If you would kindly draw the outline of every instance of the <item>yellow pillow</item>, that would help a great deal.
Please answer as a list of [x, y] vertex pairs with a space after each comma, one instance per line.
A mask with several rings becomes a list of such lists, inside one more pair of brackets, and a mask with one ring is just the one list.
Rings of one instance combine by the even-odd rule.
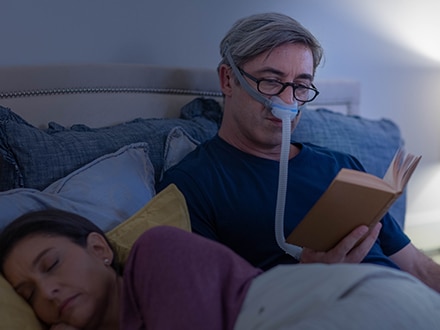
[[151, 228], [156, 226], [163, 225], [174, 226], [191, 232], [191, 228], [188, 211], [185, 199], [183, 195], [174, 184], [171, 184], [154, 197], [141, 209], [131, 217], [107, 233], [106, 234], [116, 251], [120, 263], [123, 264], [127, 258], [133, 244], [142, 233]]
[[6, 280], [0, 275], [0, 329], [17, 330], [41, 330], [45, 329], [41, 323], [38, 320], [30, 306], [26, 302], [25, 300], [20, 297]]

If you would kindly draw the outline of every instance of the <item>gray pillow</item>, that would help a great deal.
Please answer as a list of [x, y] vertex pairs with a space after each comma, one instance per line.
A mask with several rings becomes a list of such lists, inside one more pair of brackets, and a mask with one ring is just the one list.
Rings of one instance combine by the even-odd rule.
[[205, 105], [194, 108], [191, 103], [186, 107], [182, 108], [182, 118], [158, 119], [138, 119], [114, 126], [99, 128], [91, 128], [84, 125], [77, 125], [67, 128], [55, 123], [51, 122], [45, 130], [34, 127], [9, 109], [0, 106], [0, 169], [2, 170], [0, 178], [0, 191], [23, 187], [42, 190], [48, 185], [100, 156], [113, 152], [125, 145], [138, 142], [147, 142], [149, 146], [149, 156], [155, 170], [155, 179], [158, 180], [163, 166], [163, 151], [166, 138], [170, 130], [176, 126], [181, 127], [196, 140], [203, 141], [211, 137], [217, 132], [221, 113], [221, 107], [210, 100], [197, 100], [196, 103]]
[[6, 191], [0, 193], [0, 230], [12, 221], [23, 214], [34, 211], [50, 208], [54, 208], [76, 213], [89, 219], [103, 230], [108, 231], [127, 219], [139, 210], [155, 196], [153, 167], [148, 157], [148, 147], [146, 143], [135, 143], [121, 148], [117, 151], [100, 157], [48, 186], [44, 191], [28, 188], [19, 188]]
[[164, 164], [162, 169], [161, 180], [163, 175], [168, 169], [177, 164], [189, 153], [195, 149], [200, 143], [200, 142], [191, 137], [185, 130], [180, 127], [175, 127], [170, 131], [168, 135], [165, 143], [164, 154]]

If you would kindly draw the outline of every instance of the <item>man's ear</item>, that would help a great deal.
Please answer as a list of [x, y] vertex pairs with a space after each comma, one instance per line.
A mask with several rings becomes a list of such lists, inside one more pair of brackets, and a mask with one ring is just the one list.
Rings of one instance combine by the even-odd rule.
[[87, 249], [91, 254], [104, 261], [111, 264], [114, 258], [114, 254], [111, 248], [104, 237], [100, 234], [96, 232], [91, 232], [87, 238]]
[[222, 92], [225, 96], [229, 96], [231, 93], [231, 87], [233, 83], [234, 77], [231, 68], [227, 65], [225, 64], [221, 64], [218, 71], [219, 76], [220, 86]]

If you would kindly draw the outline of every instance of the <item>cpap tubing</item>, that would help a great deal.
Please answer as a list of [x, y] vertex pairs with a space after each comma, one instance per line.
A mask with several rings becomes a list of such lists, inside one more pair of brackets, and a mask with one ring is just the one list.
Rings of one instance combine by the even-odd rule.
[[[275, 221], [275, 234], [277, 243], [281, 249], [299, 261], [301, 256], [302, 248], [292, 244], [287, 243], [284, 236], [284, 214], [285, 208], [287, 187], [289, 154], [291, 138], [291, 129], [292, 113], [298, 113], [297, 106], [295, 111], [277, 108], [278, 103], [276, 103], [272, 109], [272, 114], [282, 120], [282, 138], [279, 173], [276, 208]], [[296, 100], [294, 105], [297, 105]]]
[[286, 242], [284, 234], [284, 216], [287, 188], [288, 166], [290, 144], [291, 122], [299, 113], [297, 100], [292, 104], [288, 104], [282, 101], [279, 97], [275, 96], [270, 99], [264, 96], [251, 87], [241, 74], [234, 62], [230, 53], [229, 47], [227, 47], [225, 54], [235, 75], [246, 92], [257, 101], [263, 104], [266, 108], [271, 109], [272, 114], [276, 117], [282, 120], [282, 140], [280, 158], [279, 178], [277, 196], [275, 220], [275, 235], [277, 243], [281, 249], [299, 261], [302, 250], [301, 247]]

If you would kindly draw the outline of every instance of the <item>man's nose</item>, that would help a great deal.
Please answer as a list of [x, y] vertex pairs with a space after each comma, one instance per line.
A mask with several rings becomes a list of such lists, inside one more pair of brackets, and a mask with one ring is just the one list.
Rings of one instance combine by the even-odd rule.
[[280, 98], [286, 103], [289, 104], [293, 104], [295, 101], [294, 91], [294, 87], [292, 86], [288, 86], [277, 96]]

